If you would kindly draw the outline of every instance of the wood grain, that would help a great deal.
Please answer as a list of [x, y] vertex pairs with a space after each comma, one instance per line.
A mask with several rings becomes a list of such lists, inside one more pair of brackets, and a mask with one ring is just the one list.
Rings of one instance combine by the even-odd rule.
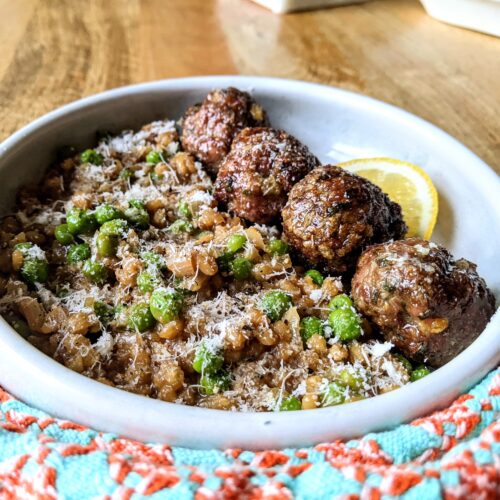
[[155, 79], [206, 74], [253, 74], [302, 79], [329, 84], [361, 92], [400, 106], [438, 125], [459, 139], [500, 173], [500, 39], [445, 25], [428, 18], [417, 0], [377, 0], [364, 4], [282, 16], [277, 16], [246, 0], [15, 0], [0, 0], [0, 141], [31, 120], [60, 105], [90, 94], [121, 85]]

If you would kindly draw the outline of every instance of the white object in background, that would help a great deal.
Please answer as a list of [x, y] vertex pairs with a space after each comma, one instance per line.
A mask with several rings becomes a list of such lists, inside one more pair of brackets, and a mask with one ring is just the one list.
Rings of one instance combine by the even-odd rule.
[[429, 15], [441, 21], [463, 27], [493, 35], [500, 36], [500, 0], [421, 0], [421, 1]]
[[356, 3], [361, 3], [368, 0], [252, 0], [255, 2], [271, 10], [276, 13], [285, 13], [294, 11], [315, 9]]

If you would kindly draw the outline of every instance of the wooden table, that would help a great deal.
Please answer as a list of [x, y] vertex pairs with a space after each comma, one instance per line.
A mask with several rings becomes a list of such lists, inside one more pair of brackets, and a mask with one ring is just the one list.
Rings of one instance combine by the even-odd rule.
[[428, 18], [417, 0], [378, 0], [365, 4], [290, 15], [279, 17], [246, 0], [14, 0], [0, 0], [0, 140], [41, 114], [70, 101], [116, 86], [156, 79], [205, 74], [248, 74], [286, 77], [320, 82], [361, 92], [400, 106], [440, 126], [463, 142], [500, 173], [500, 39], [448, 26]]

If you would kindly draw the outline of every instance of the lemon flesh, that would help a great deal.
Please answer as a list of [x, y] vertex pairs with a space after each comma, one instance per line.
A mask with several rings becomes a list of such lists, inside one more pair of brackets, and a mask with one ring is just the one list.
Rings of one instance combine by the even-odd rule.
[[387, 194], [391, 200], [397, 203], [401, 206], [404, 219], [408, 227], [407, 237], [419, 237], [428, 240], [431, 236], [436, 223], [438, 212], [438, 195], [435, 187], [427, 173], [419, 167], [410, 163], [390, 158], [373, 158], [348, 161], [337, 165], [369, 180], [374, 184], [381, 188], [383, 192]]

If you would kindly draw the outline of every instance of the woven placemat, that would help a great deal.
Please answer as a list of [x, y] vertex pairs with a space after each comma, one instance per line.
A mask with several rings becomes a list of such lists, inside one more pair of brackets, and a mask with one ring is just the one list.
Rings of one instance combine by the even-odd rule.
[[328, 499], [333, 498], [369, 500], [403, 498], [407, 500], [450, 499], [499, 499], [500, 493], [500, 368], [492, 372], [468, 393], [461, 396], [446, 409], [386, 432], [368, 434], [360, 439], [319, 444], [315, 447], [255, 452], [234, 449], [201, 451], [169, 446], [165, 444], [145, 444], [107, 433], [101, 433], [70, 422], [54, 418], [19, 401], [0, 389], [0, 499], [32, 498], [105, 499], [252, 499]]

